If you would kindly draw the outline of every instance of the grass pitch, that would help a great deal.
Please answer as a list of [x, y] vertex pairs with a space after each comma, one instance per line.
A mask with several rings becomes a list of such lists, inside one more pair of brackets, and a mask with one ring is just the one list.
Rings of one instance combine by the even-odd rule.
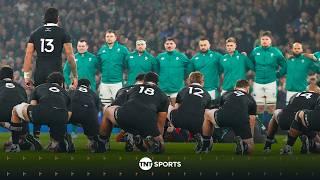
[[[300, 142], [298, 139], [294, 150], [294, 155], [288, 156], [280, 156], [279, 152], [284, 143], [284, 136], [277, 136], [278, 143], [273, 145], [272, 152], [268, 154], [263, 154], [263, 144], [255, 144], [255, 154], [248, 156], [239, 156], [234, 154], [234, 144], [214, 144], [213, 151], [207, 154], [194, 154], [194, 143], [166, 143], [166, 152], [160, 155], [138, 152], [125, 153], [124, 148], [124, 143], [115, 142], [113, 137], [111, 141], [111, 151], [100, 154], [94, 154], [89, 152], [87, 146], [87, 138], [83, 135], [79, 135], [74, 141], [76, 148], [76, 153], [51, 153], [44, 150], [40, 152], [25, 151], [20, 153], [6, 153], [0, 150], [0, 176], [101, 176], [120, 176], [124, 177], [141, 176], [206, 176], [229, 177], [238, 176], [253, 177], [257, 176], [268, 177], [284, 177], [288, 176], [307, 177], [315, 177], [320, 176], [319, 168], [320, 156], [316, 154], [312, 154], [304, 155], [300, 154]], [[139, 167], [138, 162], [143, 157], [148, 157], [155, 161], [180, 161], [182, 165], [180, 168], [153, 168], [148, 171], [142, 171]], [[47, 133], [42, 133], [40, 138], [44, 148], [48, 143], [49, 137]], [[0, 140], [1, 144], [7, 141], [10, 136], [10, 133], [0, 133]]]

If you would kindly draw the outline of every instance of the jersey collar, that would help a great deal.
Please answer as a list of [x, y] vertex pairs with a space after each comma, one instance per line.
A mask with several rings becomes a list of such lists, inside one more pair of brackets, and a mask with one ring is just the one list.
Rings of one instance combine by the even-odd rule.
[[58, 24], [52, 23], [47, 23], [43, 26], [58, 26]]
[[195, 85], [200, 86], [202, 85], [198, 83], [191, 83], [191, 85]]

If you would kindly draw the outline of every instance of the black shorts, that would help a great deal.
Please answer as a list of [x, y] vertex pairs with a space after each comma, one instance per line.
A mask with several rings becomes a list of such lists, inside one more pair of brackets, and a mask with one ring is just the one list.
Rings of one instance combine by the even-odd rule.
[[279, 129], [285, 130], [289, 130], [293, 120], [294, 120], [296, 112], [288, 111], [285, 110], [281, 111], [278, 115], [278, 119], [277, 119], [279, 127], [281, 128]]
[[171, 111], [170, 115], [170, 119], [173, 124], [176, 128], [180, 128], [185, 129], [189, 131], [193, 134], [200, 133], [202, 132], [203, 118], [195, 116], [187, 116], [179, 111], [178, 109], [175, 109]]
[[96, 108], [88, 107], [90, 108], [79, 105], [74, 105], [73, 103], [72, 110], [72, 115], [69, 121], [71, 123], [75, 125], [79, 125], [82, 126], [85, 135], [90, 136], [94, 136], [98, 134], [99, 129], [98, 116], [98, 110], [97, 112]]
[[124, 107], [119, 107], [115, 109], [115, 114], [114, 112], [115, 119], [120, 128], [121, 128], [127, 132], [131, 133], [135, 135], [141, 135], [142, 137], [151, 136], [155, 137], [160, 135], [160, 133], [157, 124], [157, 114], [152, 112], [145, 111], [141, 113], [141, 110], [132, 108]]
[[215, 119], [216, 122], [219, 127], [231, 127], [235, 134], [235, 136], [240, 136], [242, 140], [243, 139], [247, 139], [252, 138], [252, 135], [250, 126], [249, 117], [247, 118], [249, 119], [238, 119], [236, 115], [235, 118], [231, 119], [225, 118], [221, 115], [223, 114], [219, 112], [221, 110], [217, 110], [214, 115]]
[[308, 126], [308, 130], [316, 131], [320, 131], [320, 111], [316, 110], [303, 110], [304, 112], [304, 120], [305, 122]]
[[68, 121], [68, 114], [67, 110], [63, 109], [59, 109], [38, 104], [39, 105], [29, 105], [27, 109], [28, 115], [30, 119], [30, 123], [31, 122], [37, 125], [47, 125], [50, 129], [50, 133], [51, 137], [58, 141], [63, 141], [65, 133], [66, 133], [66, 124]]

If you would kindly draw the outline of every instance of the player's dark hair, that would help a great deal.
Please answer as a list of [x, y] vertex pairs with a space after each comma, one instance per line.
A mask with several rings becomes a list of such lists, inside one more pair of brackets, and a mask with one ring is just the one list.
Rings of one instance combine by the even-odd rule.
[[47, 82], [50, 83], [56, 83], [62, 86], [64, 83], [64, 75], [63, 77], [62, 73], [58, 72], [54, 72], [50, 74], [49, 74], [47, 78]]
[[116, 31], [111, 29], [109, 29], [106, 31], [106, 35], [108, 33], [112, 33], [116, 35], [114, 36], [117, 36]]
[[227, 43], [231, 42], [236, 43], [236, 39], [234, 37], [230, 37], [226, 39], [226, 43]]
[[249, 82], [246, 80], [238, 80], [236, 83], [236, 88], [246, 88], [250, 86]]
[[154, 82], [152, 83], [158, 84], [158, 82], [159, 78], [157, 74], [153, 72], [147, 72], [149, 73], [145, 74], [144, 79], [144, 81], [145, 83], [150, 82]]
[[53, 7], [49, 8], [48, 8], [45, 13], [44, 17], [44, 21], [45, 25], [47, 23], [58, 23], [58, 18], [59, 14], [57, 9], [55, 8], [51, 8]]
[[172, 37], [167, 37], [164, 42], [165, 43], [168, 41], [174, 41], [172, 42], [176, 43], [175, 39]]
[[86, 42], [88, 41], [84, 39], [81, 39], [77, 41], [83, 43], [84, 41], [87, 45], [88, 43]]
[[0, 73], [0, 80], [2, 80], [6, 78], [14, 79], [13, 78], [13, 70], [12, 68], [8, 66], [5, 66], [1, 68]]
[[270, 38], [272, 38], [272, 34], [271, 31], [263, 31], [262, 33], [261, 31], [260, 37], [261, 39], [261, 37], [266, 36]]
[[81, 79], [79, 80], [78, 81], [78, 88], [80, 86], [84, 86], [89, 87], [91, 84], [89, 80], [87, 79]]
[[143, 81], [144, 79], [145, 74], [143, 73], [139, 74], [138, 74], [135, 79], [137, 81]]
[[195, 72], [190, 73], [189, 77], [189, 81], [191, 85], [193, 83], [197, 83], [201, 84], [203, 80], [203, 76], [201, 72], [197, 71]]

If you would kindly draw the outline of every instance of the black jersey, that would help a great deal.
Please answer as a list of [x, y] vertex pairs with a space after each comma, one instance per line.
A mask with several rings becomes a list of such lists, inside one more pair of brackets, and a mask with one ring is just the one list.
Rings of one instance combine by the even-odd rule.
[[145, 84], [137, 85], [128, 91], [128, 99], [123, 105], [123, 107], [132, 109], [136, 110], [138, 114], [141, 113], [149, 112], [150, 113], [167, 112], [169, 104], [169, 101], [166, 95], [157, 86], [150, 84]]
[[121, 106], [126, 102], [128, 98], [128, 94], [129, 90], [136, 86], [137, 85], [133, 85], [125, 87], [124, 87], [118, 90], [115, 97], [115, 101], [114, 102], [113, 101], [111, 105], [116, 105]]
[[248, 94], [245, 92], [238, 90], [234, 90], [223, 94], [223, 95], [220, 100], [220, 105], [221, 105], [220, 109], [218, 113], [219, 119], [221, 118], [231, 123], [231, 122], [236, 124], [237, 122], [241, 123], [244, 121], [248, 121], [249, 115], [256, 115], [256, 103], [252, 96]]
[[73, 107], [76, 105], [82, 106], [86, 108], [92, 108], [97, 110], [98, 111], [99, 111], [101, 103], [100, 104], [100, 100], [96, 93], [94, 92], [89, 88], [85, 86], [80, 86], [75, 90], [70, 90], [69, 93], [71, 99], [72, 107], [73, 111], [74, 109]]
[[318, 94], [314, 92], [310, 92], [306, 91], [307, 92], [303, 92], [295, 94], [290, 100], [288, 105], [284, 108], [284, 111], [295, 112], [296, 112], [303, 109], [314, 110], [317, 105], [317, 99], [319, 98], [319, 94]]
[[50, 73], [58, 71], [58, 72], [62, 72], [62, 52], [64, 43], [70, 43], [72, 38], [68, 35], [63, 28], [57, 26], [56, 24], [49, 23], [35, 30], [30, 36], [29, 43], [35, 44], [33, 45], [37, 53], [36, 68], [34, 76], [36, 85], [39, 85], [45, 82], [46, 78]]
[[17, 83], [10, 80], [0, 80], [0, 121], [5, 121], [10, 122], [11, 118], [12, 111], [13, 107], [23, 102], [27, 102], [27, 95], [23, 87], [21, 86]]
[[0, 100], [1, 104], [18, 104], [22, 102], [27, 102], [27, 95], [25, 89], [19, 84], [10, 80], [0, 80]]
[[37, 104], [56, 109], [64, 109], [68, 111], [71, 111], [71, 101], [69, 96], [66, 90], [57, 84], [53, 83], [45, 83], [36, 87], [34, 91], [31, 95], [31, 100], [35, 100], [39, 103]]
[[209, 109], [210, 107], [211, 101], [211, 97], [207, 91], [202, 88], [199, 84], [191, 84], [191, 85], [182, 89], [178, 94], [176, 99], [176, 103], [180, 104], [179, 108], [178, 109], [178, 113], [181, 115], [185, 115], [186, 118], [198, 118], [203, 119], [205, 109]]

